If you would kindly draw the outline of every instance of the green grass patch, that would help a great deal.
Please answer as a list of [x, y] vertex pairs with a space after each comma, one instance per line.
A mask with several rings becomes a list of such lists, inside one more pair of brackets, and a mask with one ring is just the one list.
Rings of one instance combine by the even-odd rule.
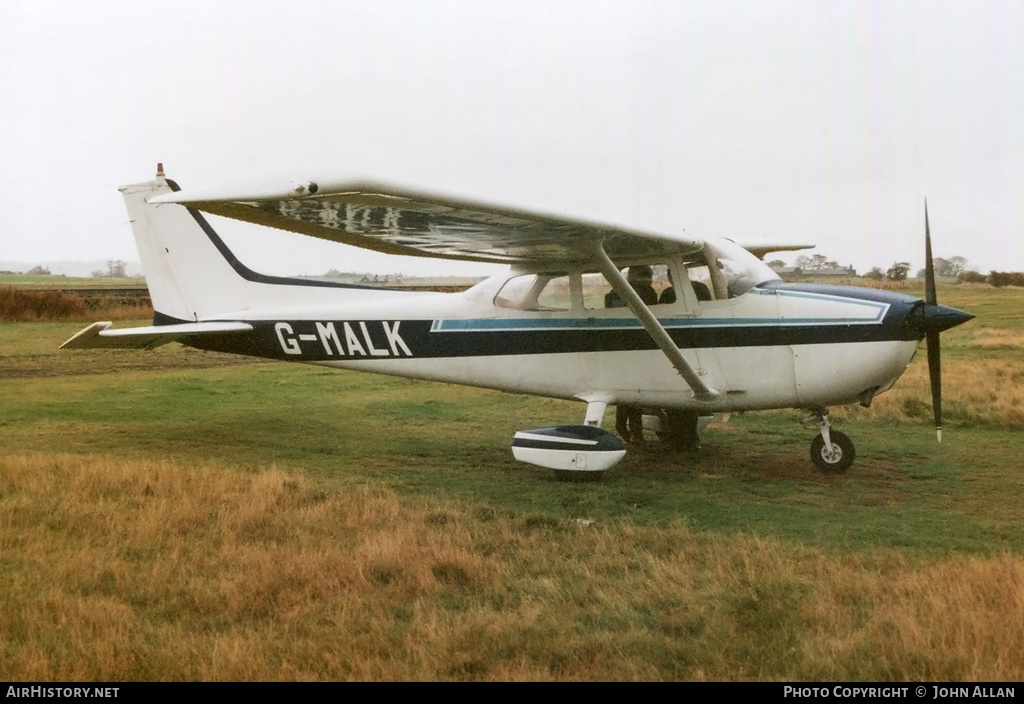
[[88, 288], [147, 288], [143, 277], [122, 278], [114, 278], [76, 277], [53, 275], [19, 274], [8, 274], [0, 273], [0, 286], [11, 286], [19, 288], [37, 289]]
[[1024, 456], [1024, 439], [1019, 432], [979, 427], [949, 429], [941, 446], [925, 424], [882, 425], [858, 420], [842, 427], [859, 445], [858, 461], [848, 475], [822, 476], [806, 457], [812, 433], [799, 427], [796, 414], [742, 414], [704, 433], [704, 450], [694, 455], [670, 453], [657, 443], [635, 450], [597, 485], [560, 484], [549, 471], [514, 462], [508, 447], [515, 429], [573, 421], [583, 405], [446, 385], [277, 363], [203, 369], [0, 380], [0, 421], [7, 451], [85, 453], [134, 458], [158, 457], [189, 464], [208, 462], [255, 472], [272, 464], [338, 486], [372, 482], [416, 498], [457, 500], [505, 515], [531, 515], [655, 526], [683, 520], [693, 529], [730, 533], [753, 532], [808, 544], [856, 549], [899, 547], [939, 554], [953, 552], [987, 553], [1024, 548], [1024, 535], [1017, 529], [1024, 514], [1024, 482], [1017, 457]]

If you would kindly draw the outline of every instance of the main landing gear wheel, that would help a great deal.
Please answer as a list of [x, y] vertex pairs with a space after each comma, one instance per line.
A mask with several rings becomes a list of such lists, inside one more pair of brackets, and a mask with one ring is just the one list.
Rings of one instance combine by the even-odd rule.
[[810, 455], [813, 462], [821, 471], [831, 474], [837, 474], [845, 472], [853, 463], [855, 459], [855, 450], [854, 445], [848, 436], [840, 431], [829, 430], [831, 450], [827, 449], [824, 438], [820, 435], [815, 436], [811, 444]]

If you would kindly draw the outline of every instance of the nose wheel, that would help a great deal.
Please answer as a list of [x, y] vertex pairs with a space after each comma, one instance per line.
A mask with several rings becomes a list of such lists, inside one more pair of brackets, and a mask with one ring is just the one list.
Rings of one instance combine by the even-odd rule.
[[830, 474], [837, 474], [845, 472], [853, 463], [855, 459], [855, 450], [853, 442], [845, 433], [831, 429], [826, 411], [819, 411], [807, 420], [807, 424], [818, 427], [820, 434], [815, 437], [811, 443], [810, 454], [812, 461], [822, 472]]

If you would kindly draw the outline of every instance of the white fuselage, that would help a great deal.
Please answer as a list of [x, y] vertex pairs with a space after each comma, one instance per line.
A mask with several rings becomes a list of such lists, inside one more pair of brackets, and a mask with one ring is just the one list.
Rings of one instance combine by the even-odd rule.
[[[627, 308], [585, 310], [574, 301], [564, 310], [526, 312], [496, 305], [494, 299], [506, 281], [520, 274], [512, 271], [459, 294], [363, 292], [354, 300], [346, 294], [334, 305], [323, 302], [334, 292], [320, 291], [320, 304], [260, 311], [252, 309], [225, 316], [276, 326], [268, 356], [336, 367], [547, 396], [664, 407], [710, 408], [696, 401], [687, 385], [658, 348], [646, 343], [645, 333]], [[674, 304], [651, 306], [669, 333], [687, 334], [705, 342], [678, 347], [705, 381], [725, 393], [710, 409], [725, 411], [787, 407], [819, 407], [852, 402], [887, 389], [905, 369], [917, 349], [917, 340], [889, 339], [878, 332], [885, 326], [891, 302], [850, 298], [821, 288], [810, 292], [756, 287], [735, 298], [700, 302], [685, 297]], [[620, 345], [593, 343], [601, 335], [606, 339], [629, 336], [633, 339]]]

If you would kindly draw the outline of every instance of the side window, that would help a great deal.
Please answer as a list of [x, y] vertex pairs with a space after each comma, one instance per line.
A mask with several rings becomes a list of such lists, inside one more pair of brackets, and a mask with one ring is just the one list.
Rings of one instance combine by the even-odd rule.
[[666, 305], [675, 303], [677, 300], [677, 293], [675, 289], [672, 270], [668, 264], [659, 264], [651, 267], [653, 272], [652, 281], [652, 285], [658, 297], [657, 302], [658, 305]]
[[708, 301], [714, 300], [714, 288], [708, 266], [702, 262], [695, 262], [687, 264], [687, 276], [694, 290], [694, 293], [698, 303]]
[[584, 308], [590, 310], [599, 309], [607, 307], [606, 303], [606, 299], [612, 291], [611, 286], [602, 274], [594, 272], [582, 274], [582, 283]]
[[503, 285], [493, 301], [496, 306], [510, 309], [530, 311], [566, 311], [570, 309], [572, 299], [569, 275], [565, 273], [526, 274], [511, 278]]
[[[665, 264], [631, 266], [621, 271], [647, 305], [671, 304], [676, 301], [669, 265]], [[591, 310], [625, 306], [624, 302], [614, 290], [603, 274], [595, 272], [583, 274], [582, 284], [584, 308]]]

